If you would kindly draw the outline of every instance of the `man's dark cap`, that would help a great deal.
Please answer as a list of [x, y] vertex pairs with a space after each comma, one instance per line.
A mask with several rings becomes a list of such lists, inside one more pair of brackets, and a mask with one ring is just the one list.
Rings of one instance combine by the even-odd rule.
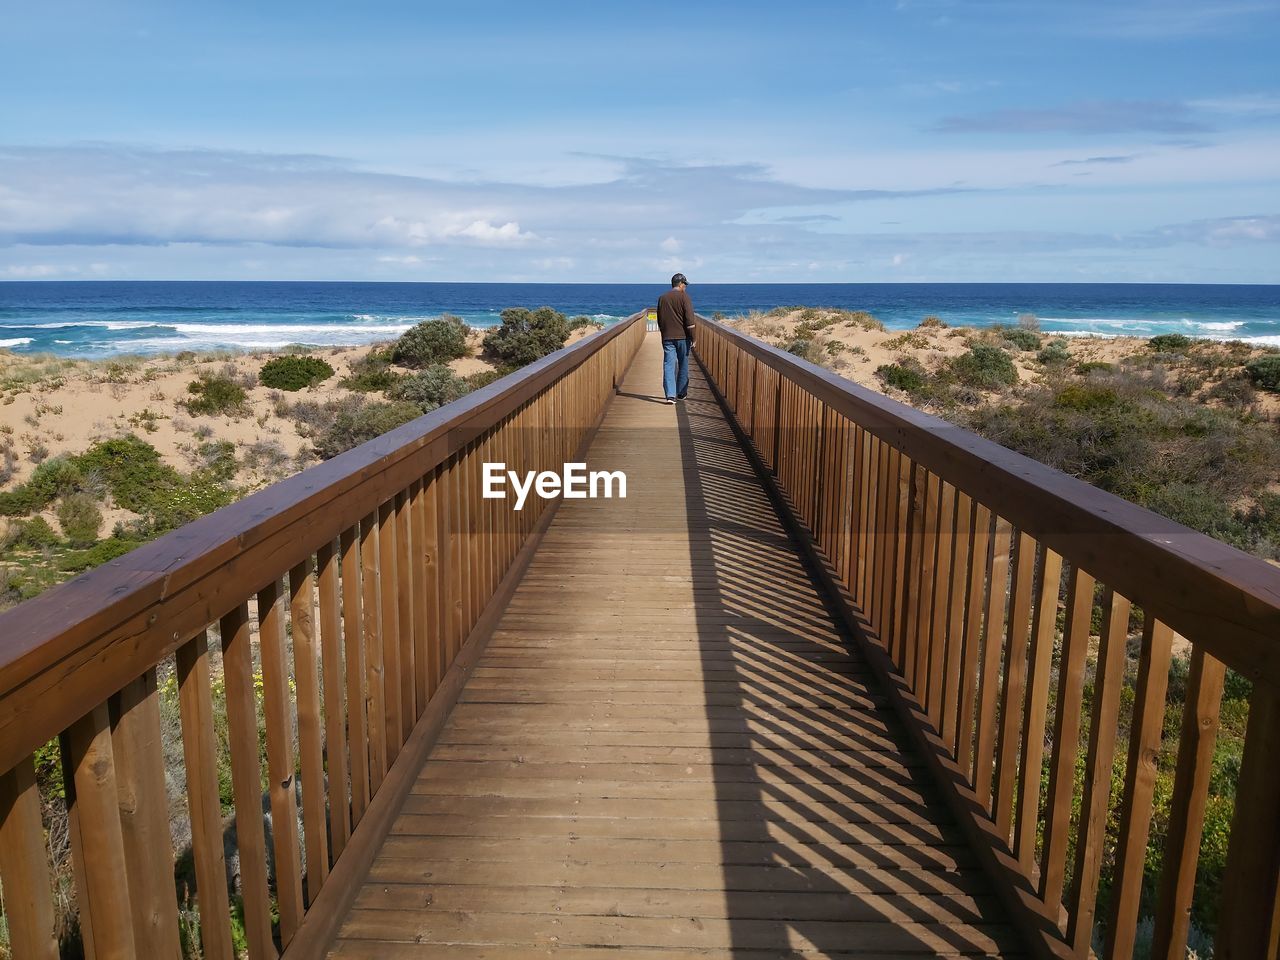
[[684, 274], [678, 273], [671, 277], [671, 283], [672, 287], [675, 287], [682, 283], [687, 284], [688, 282]]

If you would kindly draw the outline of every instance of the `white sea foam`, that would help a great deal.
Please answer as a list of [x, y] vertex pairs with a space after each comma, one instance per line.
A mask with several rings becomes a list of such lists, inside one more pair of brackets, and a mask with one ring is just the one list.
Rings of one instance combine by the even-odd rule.
[[34, 338], [28, 337], [21, 337], [9, 339], [0, 339], [0, 348], [5, 348], [24, 345], [32, 342]]

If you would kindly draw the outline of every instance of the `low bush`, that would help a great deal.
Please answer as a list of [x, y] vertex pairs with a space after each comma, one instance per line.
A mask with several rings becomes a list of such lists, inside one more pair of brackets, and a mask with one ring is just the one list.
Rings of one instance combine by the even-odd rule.
[[1039, 350], [1042, 343], [1042, 336], [1034, 329], [1020, 326], [1012, 328], [998, 327], [993, 328], [1002, 340], [1023, 351]]
[[605, 328], [604, 322], [593, 317], [585, 315], [580, 315], [571, 318], [567, 321], [568, 327], [571, 332], [576, 330], [590, 327], [597, 330]]
[[154, 536], [174, 529], [230, 504], [237, 499], [238, 493], [211, 474], [197, 471], [176, 486], [158, 492], [152, 497], [148, 511], [148, 533]]
[[532, 311], [526, 308], [508, 308], [501, 312], [501, 325], [488, 333], [483, 340], [484, 351], [502, 364], [514, 368], [522, 367], [562, 348], [568, 338], [569, 326], [565, 316], [549, 307], [541, 307]]
[[934, 315], [930, 315], [923, 318], [918, 325], [918, 329], [946, 329], [949, 325], [940, 318]]
[[1076, 367], [1076, 371], [1082, 375], [1087, 375], [1096, 372], [1112, 372], [1115, 368], [1114, 364], [1104, 361], [1087, 361], [1079, 363]]
[[332, 419], [315, 433], [312, 440], [317, 455], [323, 459], [329, 459], [415, 419], [423, 413], [417, 404], [406, 401], [386, 402], [369, 402], [359, 398], [350, 398], [353, 402], [342, 402], [330, 406]]
[[208, 473], [220, 480], [229, 481], [234, 477], [238, 469], [235, 444], [228, 440], [212, 441], [202, 441], [197, 445], [194, 458], [197, 468]]
[[25, 521], [18, 521], [11, 526], [7, 539], [15, 546], [35, 549], [57, 545], [60, 541], [59, 537], [45, 518], [41, 516], [37, 516]]
[[1261, 357], [1249, 362], [1244, 368], [1247, 375], [1257, 387], [1272, 392], [1280, 392], [1280, 353]]
[[423, 321], [404, 333], [392, 346], [390, 359], [395, 363], [412, 368], [420, 368], [460, 358], [466, 355], [468, 327], [460, 318], [447, 314], [439, 318]]
[[965, 353], [951, 360], [950, 368], [957, 380], [966, 385], [980, 389], [999, 389], [1014, 384], [1018, 379], [1018, 374], [1011, 358], [1006, 352], [998, 347], [980, 344], [973, 346]]
[[925, 376], [923, 370], [919, 369], [905, 361], [901, 363], [882, 365], [875, 371], [876, 376], [887, 386], [893, 387], [908, 393], [917, 393], [925, 386]]
[[1232, 376], [1219, 381], [1210, 388], [1207, 393], [1209, 397], [1220, 401], [1230, 407], [1237, 408], [1245, 408], [1251, 406], [1257, 399], [1257, 389], [1248, 377]]
[[401, 380], [387, 393], [391, 399], [411, 402], [419, 406], [422, 412], [429, 412], [464, 395], [469, 389], [467, 382], [443, 365], [434, 365]]
[[182, 403], [192, 415], [216, 415], [239, 416], [248, 413], [246, 390], [227, 376], [203, 374], [188, 385], [188, 392], [192, 395]]
[[1061, 340], [1054, 340], [1042, 348], [1037, 354], [1036, 360], [1044, 366], [1060, 366], [1069, 362], [1071, 358], [1065, 342]]
[[103, 523], [103, 516], [96, 501], [86, 493], [71, 493], [61, 499], [56, 512], [63, 534], [73, 547], [85, 547], [94, 543], [97, 539]]
[[1114, 388], [1100, 384], [1077, 384], [1065, 385], [1053, 398], [1053, 405], [1059, 409], [1086, 412], [1095, 412], [1111, 408], [1120, 402], [1120, 396]]
[[161, 461], [158, 450], [147, 442], [131, 434], [97, 443], [75, 460], [83, 471], [96, 473], [102, 479], [117, 505], [137, 513], [145, 513], [157, 495], [161, 495], [182, 484], [182, 478], [178, 472]]
[[353, 391], [362, 392], [385, 392], [404, 376], [391, 369], [391, 351], [376, 350], [371, 351], [363, 357], [351, 363], [349, 376], [340, 381], [340, 386]]
[[504, 376], [505, 372], [501, 370], [488, 369], [479, 371], [468, 375], [465, 379], [468, 385], [469, 389], [474, 390], [488, 385]]
[[289, 355], [274, 358], [266, 362], [259, 371], [259, 380], [266, 387], [293, 392], [315, 386], [334, 375], [334, 368], [326, 361], [321, 358], [303, 355]]
[[1192, 339], [1182, 334], [1171, 333], [1154, 336], [1148, 340], [1148, 348], [1155, 352], [1162, 353], [1184, 351], [1192, 345]]
[[910, 349], [914, 350], [925, 349], [929, 347], [929, 341], [923, 334], [912, 332], [896, 336], [884, 341], [881, 346], [889, 350], [895, 350]]
[[95, 568], [126, 554], [141, 544], [141, 541], [113, 536], [95, 544], [87, 549], [70, 552], [59, 561], [58, 567], [62, 572], [76, 573]]

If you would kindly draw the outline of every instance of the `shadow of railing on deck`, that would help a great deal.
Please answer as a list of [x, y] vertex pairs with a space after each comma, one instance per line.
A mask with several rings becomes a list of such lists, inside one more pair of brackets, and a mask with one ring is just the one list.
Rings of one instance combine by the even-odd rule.
[[840, 952], [852, 949], [976, 952], [1020, 946], [919, 760], [904, 753], [902, 729], [822, 601], [823, 594], [788, 536], [699, 370], [694, 370], [688, 403], [678, 413], [692, 553], [713, 563], [694, 566], [696, 610], [721, 837], [722, 865], [733, 950], [798, 949]]

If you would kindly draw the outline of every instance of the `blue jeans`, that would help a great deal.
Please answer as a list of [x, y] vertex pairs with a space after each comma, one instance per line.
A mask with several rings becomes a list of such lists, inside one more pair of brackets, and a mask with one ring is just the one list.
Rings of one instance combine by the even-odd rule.
[[689, 379], [688, 361], [689, 343], [687, 339], [670, 340], [665, 338], [662, 342], [664, 351], [663, 378], [664, 393], [667, 398], [682, 397], [687, 394]]

